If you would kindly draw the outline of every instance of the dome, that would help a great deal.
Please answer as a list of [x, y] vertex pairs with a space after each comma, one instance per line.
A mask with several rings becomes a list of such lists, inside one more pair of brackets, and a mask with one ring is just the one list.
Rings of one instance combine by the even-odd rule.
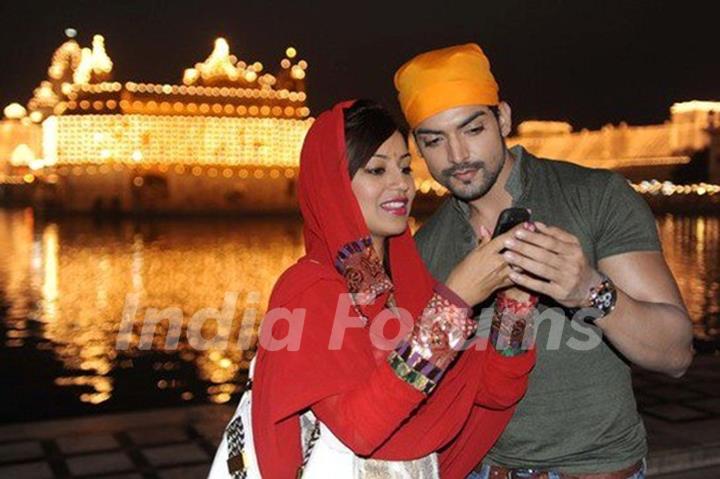
[[10, 103], [3, 111], [4, 115], [7, 119], [11, 119], [18, 120], [23, 118], [27, 115], [27, 111], [23, 106], [18, 103]]

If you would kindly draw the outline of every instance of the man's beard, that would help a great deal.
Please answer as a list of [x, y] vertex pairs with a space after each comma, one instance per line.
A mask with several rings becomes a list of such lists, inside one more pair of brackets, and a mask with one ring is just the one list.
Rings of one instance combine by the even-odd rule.
[[[492, 187], [495, 183], [504, 165], [505, 159], [503, 154], [501, 161], [497, 162], [497, 166], [493, 169], [489, 169], [484, 161], [472, 161], [456, 165], [441, 171], [440, 178], [440, 182], [456, 197], [464, 201], [472, 201], [485, 195]], [[470, 169], [476, 169], [477, 171], [471, 181], [464, 182], [453, 177], [456, 172]], [[478, 176], [482, 174], [482, 179], [478, 181]], [[457, 182], [461, 182], [463, 186], [458, 186]]]

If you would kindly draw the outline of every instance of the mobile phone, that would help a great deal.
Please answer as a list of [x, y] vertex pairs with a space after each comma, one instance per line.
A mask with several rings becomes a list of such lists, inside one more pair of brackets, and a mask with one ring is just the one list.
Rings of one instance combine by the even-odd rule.
[[494, 238], [508, 231], [519, 224], [530, 221], [530, 211], [526, 208], [511, 207], [504, 210], [500, 213], [499, 218], [492, 236]]

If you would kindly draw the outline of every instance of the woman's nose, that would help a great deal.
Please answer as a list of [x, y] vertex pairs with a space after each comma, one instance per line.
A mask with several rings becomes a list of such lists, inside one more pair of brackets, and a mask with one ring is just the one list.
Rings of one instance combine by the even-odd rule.
[[389, 177], [389, 187], [398, 189], [404, 192], [409, 189], [409, 185], [406, 177], [400, 169], [395, 170]]
[[397, 190], [405, 194], [410, 188], [409, 182], [413, 180], [408, 181], [409, 177], [405, 177], [401, 172], [399, 175], [394, 175], [388, 187]]

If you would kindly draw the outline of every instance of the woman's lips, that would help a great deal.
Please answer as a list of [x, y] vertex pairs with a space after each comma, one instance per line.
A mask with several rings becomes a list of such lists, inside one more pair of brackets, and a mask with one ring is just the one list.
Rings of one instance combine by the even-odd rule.
[[408, 199], [395, 199], [389, 201], [383, 202], [380, 206], [381, 208], [391, 214], [398, 216], [403, 216], [407, 215], [408, 209], [407, 210]]

